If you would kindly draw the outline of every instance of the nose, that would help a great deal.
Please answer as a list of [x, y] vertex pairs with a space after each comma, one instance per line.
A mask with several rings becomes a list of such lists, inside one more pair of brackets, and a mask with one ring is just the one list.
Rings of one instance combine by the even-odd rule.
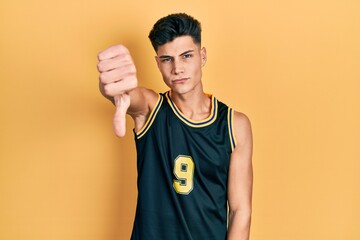
[[175, 59], [173, 62], [173, 74], [177, 75], [183, 73], [184, 71], [184, 67], [180, 60]]

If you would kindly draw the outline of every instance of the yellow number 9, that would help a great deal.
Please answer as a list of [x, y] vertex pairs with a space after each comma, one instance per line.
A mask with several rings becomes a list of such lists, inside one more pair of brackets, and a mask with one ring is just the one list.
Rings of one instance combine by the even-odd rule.
[[173, 186], [176, 192], [180, 194], [188, 194], [192, 191], [194, 183], [193, 181], [194, 171], [195, 166], [193, 160], [190, 156], [186, 156], [180, 155], [175, 159], [174, 164], [174, 174], [176, 178], [176, 179], [173, 180]]

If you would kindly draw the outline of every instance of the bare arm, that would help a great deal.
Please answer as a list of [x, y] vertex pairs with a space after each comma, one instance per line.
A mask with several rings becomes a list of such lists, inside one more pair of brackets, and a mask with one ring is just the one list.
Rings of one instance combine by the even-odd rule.
[[252, 138], [251, 125], [249, 119], [243, 114], [235, 111], [234, 126], [235, 134], [237, 141], [237, 145], [232, 154], [231, 155], [229, 171], [228, 190], [229, 213], [229, 217], [228, 240], [249, 240], [251, 219], [252, 197], [252, 185], [253, 181], [252, 160]]
[[158, 96], [154, 91], [147, 89], [138, 87], [138, 80], [136, 74], [136, 68], [131, 56], [127, 48], [121, 45], [115, 45], [99, 53], [98, 56], [99, 61], [98, 66], [98, 70], [100, 74], [99, 79], [99, 88], [102, 95], [114, 103], [116, 107], [116, 111], [114, 117], [113, 122], [115, 133], [120, 137], [125, 136], [126, 122], [125, 124], [126, 114], [131, 115], [135, 122], [135, 128], [138, 129], [142, 127], [156, 102]]

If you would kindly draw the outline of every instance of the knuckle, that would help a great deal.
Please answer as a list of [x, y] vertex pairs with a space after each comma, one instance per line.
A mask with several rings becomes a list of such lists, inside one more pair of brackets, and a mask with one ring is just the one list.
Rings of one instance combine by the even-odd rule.
[[120, 49], [118, 50], [122, 51], [124, 53], [129, 53], [128, 49], [124, 46], [124, 45], [120, 44], [116, 46]]
[[136, 68], [132, 65], [130, 66], [129, 67], [129, 71], [131, 74], [135, 74], [136, 72]]
[[99, 72], [103, 72], [104, 70], [104, 68], [102, 62], [100, 62], [97, 64], [97, 68]]
[[137, 79], [136, 77], [134, 77], [130, 78], [131, 81], [129, 83], [131, 89], [132, 89], [136, 88], [138, 84]]
[[101, 73], [99, 76], [99, 81], [100, 79], [101, 83], [107, 83], [107, 74], [105, 73]]
[[124, 47], [123, 46], [122, 44], [117, 44], [113, 46], [113, 49], [116, 50], [120, 50]]
[[109, 96], [113, 96], [112, 91], [113, 93], [111, 86], [108, 85], [104, 85], [104, 90], [105, 94]]
[[129, 52], [125, 51], [124, 53], [124, 57], [127, 61], [131, 62], [132, 60], [132, 58]]
[[134, 64], [132, 63], [130, 63], [127, 67], [129, 72], [132, 73], [136, 73], [136, 68]]
[[114, 45], [114, 46], [110, 48], [112, 53], [115, 55], [124, 55], [128, 54], [128, 51], [126, 47], [120, 44], [116, 45]]
[[100, 60], [102, 59], [102, 52], [99, 52], [97, 55], [97, 59]]

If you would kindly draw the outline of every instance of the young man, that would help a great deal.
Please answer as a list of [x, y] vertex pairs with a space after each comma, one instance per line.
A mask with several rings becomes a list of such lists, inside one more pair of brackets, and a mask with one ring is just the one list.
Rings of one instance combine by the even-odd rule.
[[103, 95], [115, 103], [114, 129], [118, 136], [125, 136], [125, 115], [129, 114], [135, 122], [135, 139], [137, 151], [138, 177], [138, 199], [135, 219], [131, 240], [222, 240], [227, 239], [248, 240], [250, 231], [252, 184], [252, 136], [250, 122], [244, 114], [234, 111], [211, 95], [204, 93], [202, 83], [202, 68], [206, 62], [206, 49], [201, 46], [201, 27], [197, 20], [186, 14], [172, 14], [161, 19], [155, 24], [149, 36], [156, 53], [156, 62], [165, 83], [170, 89], [167, 93], [159, 94], [149, 89], [138, 87], [136, 69], [130, 54], [124, 46], [118, 45], [109, 48], [99, 54], [100, 89]]

